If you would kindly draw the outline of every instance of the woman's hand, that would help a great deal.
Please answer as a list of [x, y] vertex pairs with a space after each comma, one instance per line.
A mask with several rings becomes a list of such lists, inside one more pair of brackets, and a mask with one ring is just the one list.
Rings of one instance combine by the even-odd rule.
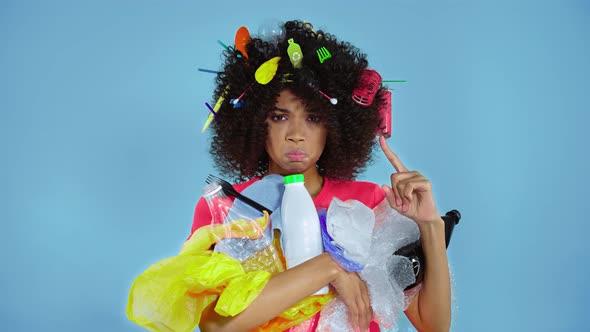
[[349, 272], [341, 268], [336, 278], [331, 284], [335, 289], [343, 303], [347, 306], [350, 322], [355, 329], [360, 328], [360, 331], [367, 331], [367, 330], [372, 319], [372, 310], [367, 286], [363, 280], [354, 272]]
[[391, 207], [401, 214], [415, 221], [419, 226], [434, 222], [440, 222], [441, 219], [434, 200], [430, 181], [417, 171], [408, 171], [396, 154], [389, 148], [383, 136], [379, 138], [381, 148], [388, 159], [397, 172], [390, 175], [391, 183], [391, 187], [384, 185], [382, 187], [385, 192], [386, 197]]

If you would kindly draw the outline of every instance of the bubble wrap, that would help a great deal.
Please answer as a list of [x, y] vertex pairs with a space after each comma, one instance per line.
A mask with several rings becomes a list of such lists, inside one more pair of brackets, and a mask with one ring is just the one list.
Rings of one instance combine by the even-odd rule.
[[[407, 286], [415, 282], [414, 274], [411, 263], [406, 257], [392, 255], [396, 250], [419, 239], [419, 231], [415, 222], [399, 213], [390, 207], [386, 199], [373, 209], [376, 218], [372, 238], [369, 260], [359, 275], [366, 283], [368, 288], [374, 315], [374, 319], [381, 327], [390, 329], [397, 324], [401, 312], [406, 309], [417, 290], [405, 294], [403, 290]], [[346, 332], [354, 330], [349, 323], [347, 316], [347, 308], [337, 296], [322, 309], [317, 331], [326, 332]], [[393, 272], [395, 277], [391, 277]]]

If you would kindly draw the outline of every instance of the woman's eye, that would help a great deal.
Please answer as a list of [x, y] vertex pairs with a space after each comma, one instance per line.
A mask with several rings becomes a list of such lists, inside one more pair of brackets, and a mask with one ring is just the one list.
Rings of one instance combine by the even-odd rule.
[[319, 116], [309, 116], [308, 119], [309, 121], [317, 123], [321, 122], [322, 118]]
[[281, 114], [275, 114], [271, 116], [271, 119], [274, 121], [282, 121], [286, 120], [286, 116]]

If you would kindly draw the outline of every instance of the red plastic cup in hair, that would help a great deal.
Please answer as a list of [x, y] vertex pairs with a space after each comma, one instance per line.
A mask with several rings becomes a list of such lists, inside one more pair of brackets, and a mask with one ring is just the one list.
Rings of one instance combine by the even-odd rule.
[[365, 69], [361, 74], [358, 80], [357, 85], [353, 91], [352, 95], [352, 99], [357, 103], [362, 106], [367, 106], [371, 105], [373, 101], [375, 96], [378, 91], [382, 81], [381, 75], [375, 70]]
[[391, 91], [383, 89], [379, 92], [381, 96], [380, 96], [383, 101], [380, 106], [378, 110], [381, 122], [377, 130], [378, 133], [383, 135], [386, 138], [390, 138], [392, 131], [392, 100], [391, 102], [392, 95]]

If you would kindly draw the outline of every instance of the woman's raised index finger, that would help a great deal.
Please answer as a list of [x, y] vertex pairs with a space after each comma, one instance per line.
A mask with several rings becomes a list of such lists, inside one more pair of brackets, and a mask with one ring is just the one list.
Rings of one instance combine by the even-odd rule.
[[379, 139], [380, 145], [382, 150], [387, 158], [399, 174], [399, 172], [407, 172], [408, 170], [403, 164], [396, 154], [392, 151], [386, 142], [384, 136], [380, 136]]

